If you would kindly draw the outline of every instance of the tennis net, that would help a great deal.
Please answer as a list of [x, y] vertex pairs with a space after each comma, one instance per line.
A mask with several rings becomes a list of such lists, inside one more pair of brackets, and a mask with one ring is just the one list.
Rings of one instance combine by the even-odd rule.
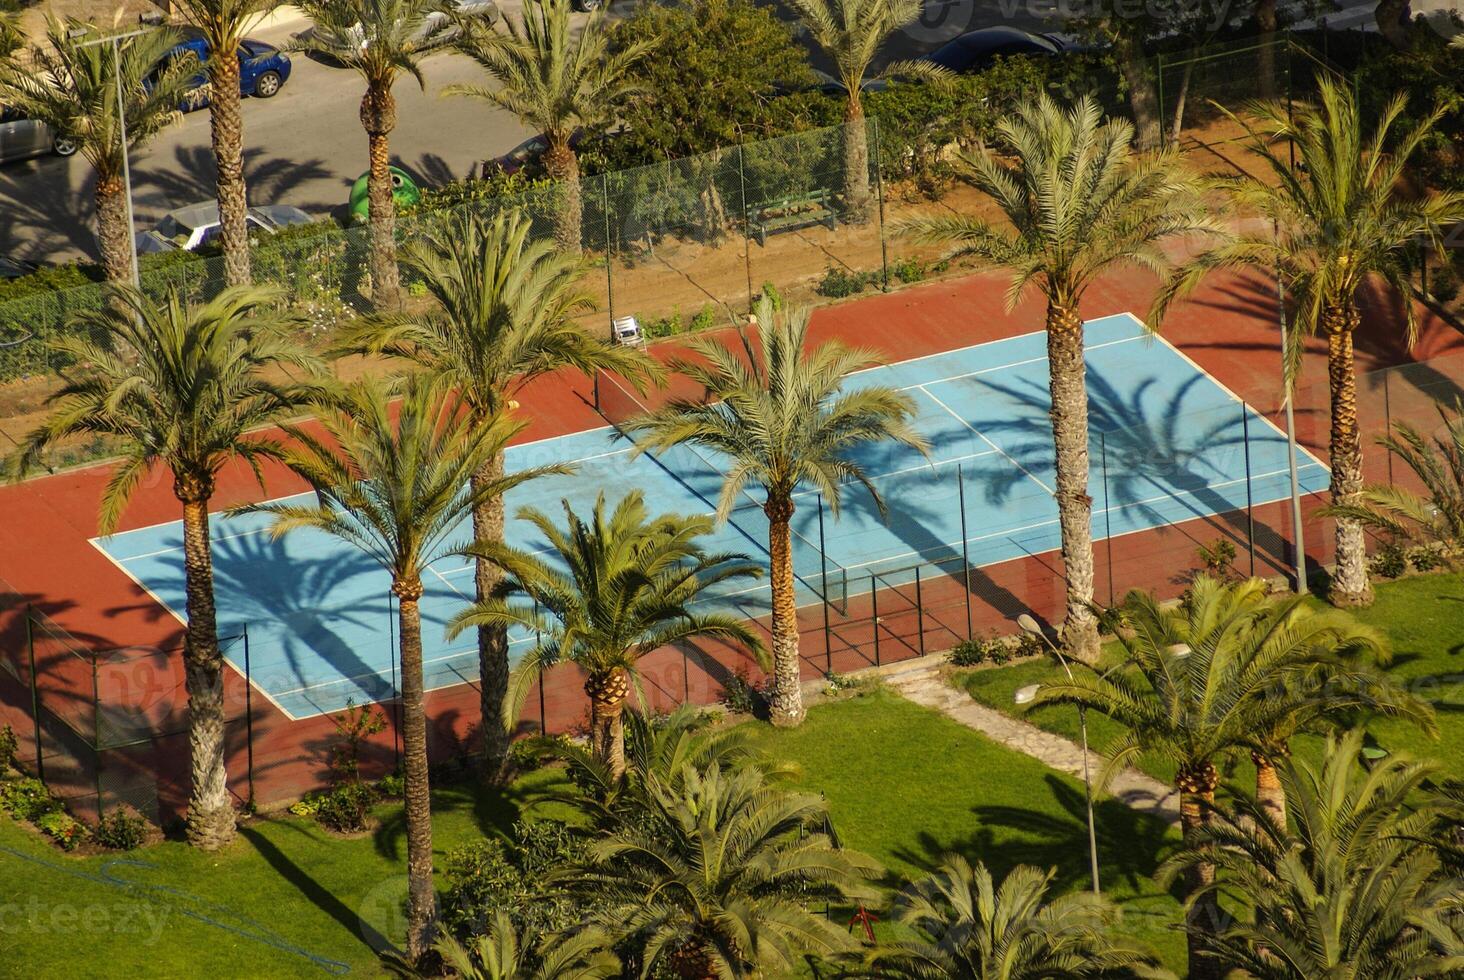
[[[842, 612], [846, 603], [849, 575], [846, 568], [828, 557], [821, 547], [795, 528], [792, 532], [792, 551], [795, 579], [802, 589]], [[726, 478], [726, 470], [687, 443], [679, 443], [661, 451], [646, 450], [646, 455], [715, 512]], [[653, 409], [616, 375], [600, 370], [595, 379], [595, 399], [598, 412], [628, 440], [639, 443], [626, 429], [625, 423]], [[765, 558], [770, 538], [770, 524], [761, 503], [743, 489], [727, 520]]]

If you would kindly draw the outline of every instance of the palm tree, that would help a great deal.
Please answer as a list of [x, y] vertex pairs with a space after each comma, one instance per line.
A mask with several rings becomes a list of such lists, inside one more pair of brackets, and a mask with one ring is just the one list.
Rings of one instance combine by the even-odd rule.
[[962, 856], [949, 854], [933, 874], [908, 886], [895, 898], [894, 919], [914, 935], [877, 948], [867, 956], [868, 976], [889, 980], [1022, 980], [1039, 977], [1106, 978], [1163, 976], [1152, 955], [1115, 939], [1113, 932], [1121, 917], [1117, 908], [1105, 898], [1086, 892], [1046, 898], [1055, 872], [1017, 865], [999, 884], [981, 862], [972, 868]]
[[248, 203], [243, 167], [243, 125], [241, 111], [240, 42], [281, 0], [174, 0], [171, 8], [178, 17], [198, 31], [208, 48], [207, 72], [212, 152], [216, 168], [216, 186], [225, 281], [230, 285], [248, 284], [252, 279], [247, 228]]
[[1006, 301], [1010, 309], [1034, 282], [1046, 301], [1046, 332], [1062, 555], [1066, 580], [1066, 615], [1061, 637], [1073, 657], [1092, 663], [1099, 653], [1097, 625], [1092, 609], [1094, 568], [1089, 494], [1088, 418], [1081, 305], [1085, 290], [1101, 275], [1123, 264], [1160, 271], [1168, 266], [1160, 245], [1176, 237], [1210, 229], [1196, 180], [1184, 173], [1172, 151], [1140, 156], [1133, 151], [1133, 128], [1126, 120], [1103, 120], [1098, 105], [1089, 97], [1066, 109], [1043, 94], [1000, 122], [993, 146], [975, 155], [962, 155], [960, 165], [969, 180], [994, 200], [1012, 226], [1008, 229], [968, 215], [912, 221], [906, 228], [918, 240], [954, 246], [959, 253], [974, 255], [1012, 272]]
[[[834, 63], [839, 82], [846, 94], [844, 117], [845, 143], [844, 202], [849, 220], [862, 221], [867, 217], [870, 208], [868, 143], [862, 95], [871, 64], [888, 37], [920, 17], [923, 7], [921, 0], [791, 0], [794, 9], [815, 42]], [[935, 81], [948, 77], [948, 72], [928, 62], [900, 60], [885, 67], [883, 73]]]
[[[1331, 411], [1330, 454], [1332, 503], [1342, 509], [1336, 521], [1336, 568], [1330, 598], [1337, 605], [1365, 605], [1371, 601], [1363, 527], [1348, 509], [1360, 505], [1362, 462], [1353, 347], [1355, 332], [1361, 322], [1357, 292], [1376, 279], [1395, 290], [1403, 309], [1410, 344], [1417, 328], [1408, 282], [1408, 254], [1419, 240], [1442, 250], [1442, 229], [1464, 218], [1464, 191], [1427, 192], [1417, 196], [1403, 187], [1402, 176], [1413, 153], [1433, 133], [1444, 110], [1439, 106], [1406, 134], [1395, 131], [1406, 104], [1401, 93], [1390, 102], [1368, 134], [1350, 87], [1325, 77], [1320, 80], [1320, 105], [1296, 110], [1284, 103], [1259, 103], [1246, 107], [1248, 118], [1232, 115], [1248, 132], [1250, 148], [1264, 163], [1265, 177], [1248, 174], [1219, 181], [1236, 208], [1270, 220], [1276, 233], [1244, 233], [1205, 251], [1175, 273], [1155, 297], [1155, 316], [1214, 270], [1241, 267], [1279, 273], [1292, 300], [1286, 384], [1292, 385], [1300, 366], [1305, 336], [1320, 333], [1327, 339]], [[1295, 149], [1300, 166], [1292, 168], [1284, 144]]]
[[[612, 370], [639, 386], [662, 375], [658, 365], [639, 351], [594, 337], [574, 321], [575, 315], [593, 308], [593, 299], [580, 288], [586, 267], [583, 261], [556, 251], [549, 242], [530, 241], [531, 222], [518, 211], [488, 219], [476, 212], [465, 212], [419, 227], [402, 252], [402, 262], [437, 303], [428, 313], [400, 318], [360, 318], [344, 333], [344, 349], [400, 357], [451, 381], [477, 424], [486, 425], [511, 413], [516, 393], [536, 378], [569, 366], [588, 375], [598, 370]], [[511, 733], [495, 720], [503, 718], [509, 673], [507, 629], [485, 626], [478, 629], [484, 775], [494, 780], [503, 773]], [[473, 512], [475, 541], [503, 543], [505, 515], [501, 496], [484, 500]], [[476, 600], [490, 598], [502, 572], [489, 560], [476, 561]], [[505, 456], [499, 452], [472, 479], [478, 484], [496, 481], [504, 472]]]
[[425, 90], [425, 82], [419, 62], [427, 15], [438, 8], [437, 0], [301, 0], [300, 9], [313, 21], [313, 29], [301, 39], [299, 48], [322, 55], [356, 71], [367, 85], [358, 112], [367, 136], [369, 157], [368, 206], [370, 237], [370, 267], [373, 301], [377, 308], [392, 308], [399, 303], [399, 275], [396, 260], [395, 205], [391, 180], [389, 136], [396, 125], [396, 103], [392, 89], [401, 75], [409, 75]]
[[225, 767], [224, 669], [217, 634], [208, 512], [219, 470], [233, 459], [244, 459], [258, 476], [260, 461], [281, 455], [280, 443], [254, 431], [295, 412], [315, 390], [311, 385], [275, 380], [283, 367], [314, 371], [318, 365], [290, 342], [297, 318], [277, 311], [279, 297], [272, 289], [230, 288], [205, 305], [189, 307], [174, 293], [157, 303], [127, 285], [109, 288], [110, 303], [84, 323], [88, 329], [53, 342], [53, 349], [81, 368], [47, 399], [52, 415], [28, 436], [21, 451], [11, 459], [11, 475], [17, 478], [40, 463], [45, 450], [68, 438], [85, 435], [108, 438], [119, 455], [103, 494], [98, 524], [101, 535], [111, 534], [136, 489], [157, 466], [172, 474], [173, 490], [183, 509], [183, 556], [187, 619], [184, 658], [188, 698], [192, 785], [187, 818], [187, 837], [194, 846], [216, 851], [234, 839], [235, 823]]
[[1464, 403], [1451, 412], [1439, 405], [1442, 431], [1431, 438], [1407, 422], [1395, 423], [1396, 433], [1381, 437], [1377, 442], [1410, 468], [1424, 487], [1425, 497], [1401, 487], [1389, 485], [1365, 486], [1352, 506], [1332, 505], [1321, 512], [1328, 516], [1348, 518], [1382, 533], [1432, 550], [1442, 561], [1454, 567], [1464, 560]]
[[769, 525], [774, 686], [769, 703], [774, 724], [793, 726], [804, 718], [791, 527], [795, 490], [802, 485], [818, 489], [838, 517], [841, 483], [855, 481], [864, 487], [883, 514], [885, 504], [876, 486], [849, 453], [862, 445], [887, 439], [925, 452], [926, 440], [910, 425], [917, 407], [905, 393], [883, 385], [844, 390], [847, 376], [878, 361], [874, 352], [833, 341], [811, 346], [808, 337], [809, 318], [806, 309], [779, 316], [766, 296], [756, 311], [755, 338], [742, 333], [736, 348], [717, 339], [700, 339], [688, 345], [696, 360], [674, 360], [671, 366], [705, 390], [706, 400], [675, 398], [666, 407], [623, 424], [628, 434], [641, 437], [638, 450], [660, 453], [682, 443], [703, 447], [732, 461], [717, 504], [717, 518], [725, 521], [743, 499], [748, 482], [764, 488], [762, 508]]
[[[591, 748], [615, 782], [625, 773], [622, 715], [633, 684], [638, 688], [638, 661], [659, 648], [700, 637], [720, 639], [762, 654], [762, 643], [739, 619], [724, 613], [694, 611], [695, 604], [709, 600], [708, 590], [732, 579], [759, 576], [762, 570], [741, 555], [705, 552], [697, 539], [714, 529], [710, 517], [649, 516], [640, 491], [628, 493], [607, 517], [604, 494], [599, 495], [588, 523], [576, 515], [567, 500], [563, 502], [567, 528], [559, 528], [543, 511], [523, 507], [517, 516], [532, 523], [556, 554], [562, 572], [532, 554], [497, 543], [477, 542], [469, 551], [474, 557], [492, 561], [507, 572], [507, 579], [493, 595], [454, 618], [448, 630], [453, 635], [470, 626], [533, 628], [542, 638], [515, 670], [509, 701], [516, 714], [534, 681], [559, 662], [575, 662], [586, 674], [585, 689], [591, 704]], [[517, 596], [533, 602], [532, 606], [511, 601]]]
[[831, 899], [857, 899], [873, 895], [865, 880], [875, 875], [878, 865], [863, 855], [834, 848], [827, 833], [827, 807], [820, 796], [790, 792], [771, 784], [757, 766], [728, 771], [715, 764], [701, 770], [686, 765], [675, 781], [648, 778], [635, 803], [590, 846], [583, 866], [565, 869], [555, 882], [584, 900], [594, 922], [640, 955], [643, 976], [659, 968], [690, 980], [717, 977], [745, 978], [792, 973], [801, 964], [804, 952], [827, 953], [848, 950], [850, 938], [833, 920], [808, 906]]
[[463, 980], [609, 980], [622, 974], [620, 960], [608, 949], [604, 932], [592, 929], [559, 936], [540, 937], [529, 929], [517, 930], [507, 912], [498, 910], [485, 933], [474, 937], [471, 945], [465, 946], [446, 933], [438, 939], [435, 947], [445, 963]]
[[333, 535], [361, 550], [389, 574], [398, 606], [409, 891], [407, 956], [416, 962], [431, 945], [435, 902], [432, 881], [432, 846], [420, 608], [423, 575], [433, 563], [460, 551], [466, 542], [457, 540], [475, 505], [489, 495], [501, 494], [529, 478], [561, 469], [524, 470], [469, 489], [470, 477], [513, 436], [515, 429], [507, 424], [478, 426], [468, 418], [449, 386], [440, 380], [415, 375], [402, 383], [400, 401], [393, 400], [394, 384], [377, 379], [361, 379], [320, 400], [319, 422], [323, 435], [291, 425], [285, 429], [300, 444], [286, 453], [284, 461], [316, 490], [316, 504], [266, 503], [244, 509], [274, 516], [271, 532], [276, 537], [304, 527]]
[[492, 87], [459, 84], [446, 87], [444, 94], [477, 98], [516, 115], [521, 121], [541, 134], [547, 145], [543, 159], [549, 176], [557, 182], [562, 196], [555, 237], [561, 248], [578, 254], [582, 244], [582, 209], [578, 160], [571, 142], [577, 131], [589, 131], [613, 121], [622, 101], [636, 91], [629, 72], [652, 48], [648, 41], [613, 50], [601, 12], [591, 12], [575, 34], [570, 21], [570, 0], [529, 0], [520, 19], [505, 17], [503, 34], [480, 22], [468, 23], [457, 42], [458, 49], [478, 63], [496, 84]]
[[1291, 803], [1290, 830], [1275, 823], [1259, 801], [1241, 796], [1234, 808], [1188, 841], [1185, 850], [1161, 866], [1161, 882], [1201, 863], [1220, 868], [1221, 875], [1206, 891], [1234, 895], [1234, 908], [1253, 908], [1253, 914], [1204, 939], [1205, 948], [1224, 966], [1256, 980], [1309, 980], [1321, 977], [1365, 977], [1369, 980], [1411, 980], [1415, 977], [1457, 975], [1464, 966], [1464, 899], [1455, 879], [1444, 872], [1432, 838], [1442, 801], [1424, 791], [1429, 782], [1443, 774], [1437, 766], [1397, 756], [1360, 766], [1363, 733], [1355, 731], [1340, 738], [1329, 737], [1319, 765], [1288, 759], [1279, 770]]
[[[1031, 704], [1067, 703], [1103, 713], [1124, 726], [1124, 732], [1106, 751], [1107, 759], [1097, 781], [1102, 784], [1142, 754], [1174, 764], [1184, 837], [1193, 841], [1210, 819], [1219, 778], [1217, 764], [1245, 749], [1275, 752], [1263, 739], [1315, 708], [1308, 702], [1325, 697], [1332, 711], [1373, 704], [1369, 672], [1362, 681], [1345, 667], [1345, 661], [1376, 645], [1374, 637], [1333, 612], [1310, 610], [1297, 596], [1268, 598], [1266, 583], [1256, 579], [1232, 584], [1204, 575], [1196, 578], [1186, 602], [1167, 608], [1148, 593], [1131, 592], [1113, 622], [1125, 655], [1122, 667], [1101, 674], [1086, 666], [1071, 679], [1042, 686]], [[1199, 980], [1215, 976], [1213, 963], [1204, 956], [1203, 935], [1219, 920], [1210, 890], [1214, 869], [1202, 861], [1190, 867], [1188, 893], [1195, 897], [1187, 915], [1191, 976]], [[1311, 685], [1294, 681], [1323, 670], [1330, 683]]]
[[[184, 99], [197, 66], [188, 57], [158, 69], [158, 63], [177, 42], [177, 33], [162, 29], [118, 41], [117, 59], [121, 74], [123, 111], [118, 113], [117, 74], [110, 45], [91, 43], [92, 25], [47, 15], [46, 44], [32, 46], [25, 62], [10, 57], [0, 63], [0, 100], [26, 117], [41, 121], [86, 159], [97, 175], [94, 195], [102, 262], [107, 278], [115, 282], [133, 282], [132, 246], [123, 173], [125, 152], [145, 145], [182, 117], [177, 108]], [[125, 115], [127, 146], [121, 144], [121, 122]]]

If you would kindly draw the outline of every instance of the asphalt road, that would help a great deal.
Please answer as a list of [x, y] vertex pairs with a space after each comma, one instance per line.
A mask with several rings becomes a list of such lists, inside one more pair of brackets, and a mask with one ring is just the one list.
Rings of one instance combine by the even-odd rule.
[[[354, 72], [295, 54], [291, 78], [274, 98], [243, 100], [246, 174], [251, 204], [288, 203], [324, 217], [345, 204], [351, 184], [368, 166], [366, 138], [357, 115], [363, 84]], [[481, 83], [483, 75], [473, 62], [445, 50], [424, 59], [425, 92], [409, 77], [396, 85], [399, 121], [392, 138], [395, 162], [433, 184], [466, 175], [475, 162], [499, 155], [531, 136], [514, 117], [475, 100], [441, 98], [441, 89], [455, 82]], [[47, 263], [95, 255], [92, 169], [80, 156], [64, 159], [49, 156], [0, 166], [0, 239], [9, 255]], [[207, 110], [191, 113], [131, 158], [137, 226], [142, 229], [170, 209], [208, 199], [213, 196], [214, 175]], [[257, 31], [253, 36], [280, 45], [308, 24], [288, 21]]]

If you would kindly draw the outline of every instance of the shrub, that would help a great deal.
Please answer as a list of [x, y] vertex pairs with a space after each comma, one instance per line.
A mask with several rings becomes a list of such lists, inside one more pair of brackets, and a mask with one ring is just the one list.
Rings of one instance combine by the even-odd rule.
[[820, 295], [831, 298], [844, 298], [861, 292], [878, 279], [878, 275], [874, 273], [847, 271], [838, 267], [830, 266], [821, 280], [815, 287], [815, 291]]
[[458, 847], [448, 852], [444, 868], [447, 885], [442, 907], [442, 921], [453, 933], [463, 936], [481, 932], [497, 909], [521, 916], [529, 894], [528, 887], [521, 872], [510, 858], [504, 842], [497, 838], [487, 838]]
[[376, 785], [377, 792], [383, 797], [397, 799], [404, 797], [405, 787], [404, 774], [398, 770], [382, 778]]
[[23, 778], [16, 780], [0, 783], [0, 809], [5, 809], [14, 819], [35, 823], [44, 815], [62, 810], [61, 802], [52, 797], [48, 789], [38, 778]]
[[757, 688], [751, 681], [748, 669], [744, 666], [738, 666], [731, 677], [724, 684], [718, 699], [731, 712], [742, 714], [753, 714], [760, 704], [760, 693]]
[[1420, 572], [1432, 572], [1442, 567], [1445, 563], [1443, 555], [1433, 547], [1421, 546], [1408, 551], [1408, 559], [1414, 569]]
[[0, 776], [8, 770], [15, 767], [19, 749], [17, 736], [8, 724], [0, 728]]
[[300, 800], [290, 805], [288, 809], [290, 813], [299, 816], [313, 816], [318, 812], [321, 794], [312, 793], [307, 795]]
[[1230, 539], [1221, 536], [1209, 545], [1200, 545], [1197, 550], [1197, 555], [1204, 569], [1214, 575], [1221, 577], [1229, 577], [1234, 574], [1233, 564], [1237, 556], [1235, 545]]
[[140, 846], [146, 838], [146, 821], [132, 809], [123, 807], [115, 809], [108, 815], [103, 815], [93, 833], [94, 839], [102, 846], [112, 850], [125, 851], [132, 850]]
[[761, 296], [767, 299], [775, 312], [783, 310], [784, 305], [784, 300], [781, 294], [772, 282], [763, 282], [761, 289]]
[[51, 838], [65, 851], [71, 851], [88, 836], [87, 827], [60, 809], [42, 814], [35, 822], [38, 828], [47, 836]]
[[829, 670], [825, 675], [825, 680], [829, 691], [835, 693], [859, 688], [862, 684], [859, 678]]
[[890, 267], [891, 274], [902, 283], [909, 284], [921, 281], [933, 274], [939, 274], [945, 271], [949, 266], [949, 262], [944, 259], [930, 265], [915, 257], [908, 257], [895, 260]]
[[1459, 276], [1451, 262], [1446, 260], [1434, 273], [1429, 283], [1430, 292], [1439, 301], [1445, 303], [1452, 302], [1460, 293], [1460, 285]]
[[947, 659], [950, 664], [957, 667], [973, 667], [978, 666], [986, 662], [989, 656], [989, 640], [977, 638], [960, 641], [947, 655]]
[[371, 738], [385, 730], [387, 723], [384, 713], [374, 705], [357, 706], [354, 702], [348, 700], [346, 710], [332, 719], [337, 741], [330, 747], [329, 766], [333, 780], [339, 783], [358, 783], [360, 779], [360, 762], [362, 747]]
[[1396, 578], [1401, 576], [1406, 572], [1408, 564], [1408, 557], [1404, 548], [1396, 542], [1388, 542], [1381, 547], [1371, 560], [1370, 567], [1373, 574], [1386, 578]]
[[1003, 666], [1010, 662], [1013, 658], [1013, 652], [1010, 646], [999, 640], [994, 640], [991, 646], [990, 653], [990, 658], [993, 665], [998, 666]]
[[323, 826], [340, 833], [358, 832], [365, 829], [370, 810], [375, 801], [375, 791], [364, 783], [345, 783], [322, 795], [316, 803], [315, 819]]

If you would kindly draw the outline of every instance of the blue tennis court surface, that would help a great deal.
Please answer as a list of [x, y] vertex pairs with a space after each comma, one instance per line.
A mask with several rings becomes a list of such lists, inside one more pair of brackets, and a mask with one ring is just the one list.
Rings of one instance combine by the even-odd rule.
[[[922, 562], [947, 560], [963, 554], [957, 468], [965, 487], [966, 545], [973, 567], [1054, 550], [1059, 545], [1044, 336], [1036, 333], [875, 368], [855, 375], [850, 384], [890, 384], [908, 391], [919, 408], [918, 426], [930, 442], [930, 458], [897, 446], [871, 446], [858, 455], [889, 503], [889, 520], [882, 520], [861, 489], [848, 487], [840, 518], [824, 511], [825, 565], [819, 557], [818, 496], [803, 491], [795, 520], [795, 562], [804, 601], [818, 601], [826, 567], [831, 602], [867, 589], [870, 572], [891, 576]], [[1284, 499], [1290, 491], [1285, 437], [1166, 342], [1147, 334], [1138, 320], [1125, 313], [1087, 323], [1094, 538], [1116, 536]], [[271, 540], [263, 515], [214, 518], [213, 545], [221, 633], [248, 629], [251, 677], [257, 689], [293, 718], [305, 717], [394, 694], [394, 614], [387, 575], [349, 545], [310, 530]], [[577, 459], [575, 474], [541, 479], [508, 495], [509, 514], [528, 504], [560, 516], [561, 498], [584, 515], [602, 490], [612, 503], [632, 489], [642, 489], [653, 510], [709, 513], [721, 487], [717, 465], [687, 450], [632, 459], [632, 447], [609, 426], [510, 448], [509, 469]], [[432, 569], [422, 607], [428, 689], [477, 679], [476, 647], [470, 633], [448, 644], [443, 627], [473, 593], [471, 568], [458, 558]], [[184, 608], [181, 524], [172, 522], [95, 540], [94, 544], [178, 617]], [[766, 520], [749, 496], [708, 545], [766, 558]], [[766, 582], [741, 585], [716, 600], [751, 615], [766, 613]], [[1312, 455], [1300, 450], [1296, 461], [1304, 491], [1325, 489], [1329, 472]], [[532, 551], [544, 546], [525, 522], [509, 521], [509, 542]], [[243, 670], [242, 644], [233, 644], [227, 655]]]

